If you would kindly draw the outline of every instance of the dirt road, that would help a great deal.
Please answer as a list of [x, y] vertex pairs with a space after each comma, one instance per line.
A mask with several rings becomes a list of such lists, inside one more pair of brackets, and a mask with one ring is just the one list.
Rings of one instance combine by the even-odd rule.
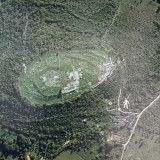
[[153, 104], [159, 99], [160, 99], [160, 95], [158, 96], [156, 97], [158, 98], [156, 98], [146, 107], [141, 111], [139, 115], [136, 116], [138, 116], [136, 121], [133, 127], [130, 135], [127, 142], [123, 145], [122, 155], [121, 156], [121, 160], [123, 160], [124, 155], [124, 151], [125, 151], [132, 137], [136, 127], [139, 121], [139, 120], [144, 112], [151, 107], [152, 107]]

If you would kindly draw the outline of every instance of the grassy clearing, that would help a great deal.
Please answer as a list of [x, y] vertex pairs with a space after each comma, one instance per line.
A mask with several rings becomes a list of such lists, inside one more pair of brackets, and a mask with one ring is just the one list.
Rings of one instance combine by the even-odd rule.
[[[98, 66], [108, 62], [109, 60], [106, 50], [95, 49], [89, 50], [81, 50], [63, 51], [58, 53], [51, 51], [47, 54], [37, 59], [27, 66], [27, 72], [20, 75], [19, 80], [19, 89], [22, 96], [26, 98], [30, 101], [34, 103], [43, 104], [50, 104], [67, 100], [69, 100], [83, 93], [98, 83], [98, 76], [105, 74], [105, 70], [100, 70]], [[65, 88], [69, 86], [72, 88], [74, 87], [76, 81], [74, 77], [74, 73], [72, 72], [77, 72], [78, 76], [78, 88], [74, 91], [69, 94], [61, 94], [61, 91]], [[70, 78], [70, 73], [72, 74]]]
[[76, 153], [75, 152], [71, 153], [71, 151], [66, 151], [62, 152], [59, 156], [54, 159], [55, 160], [85, 160], [81, 157]]

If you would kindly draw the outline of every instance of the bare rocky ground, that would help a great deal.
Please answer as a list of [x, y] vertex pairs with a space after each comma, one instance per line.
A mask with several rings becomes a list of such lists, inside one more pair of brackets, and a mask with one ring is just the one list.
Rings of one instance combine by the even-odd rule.
[[[159, 13], [157, 13], [158, 4], [150, 1], [139, 1], [123, 0], [120, 6], [118, 15], [116, 16], [114, 24], [107, 30], [105, 34], [102, 38], [102, 46], [112, 48], [112, 52], [123, 60], [121, 71], [122, 76], [121, 80], [122, 86], [122, 95], [120, 99], [120, 103], [122, 104], [124, 98], [129, 95], [130, 106], [129, 111], [136, 112], [140, 112], [155, 98], [159, 95], [160, 88], [159, 81], [152, 74], [150, 69], [154, 63], [153, 61], [154, 55], [157, 51], [160, 43], [159, 32], [155, 25], [155, 21], [159, 18]], [[159, 139], [160, 127], [160, 103], [157, 102], [153, 107], [148, 110], [142, 116], [139, 122], [134, 135], [131, 140], [131, 141], [124, 154], [124, 160], [158, 160], [160, 156], [160, 143]], [[114, 132], [122, 138], [122, 143], [125, 143], [128, 137], [133, 126], [133, 124], [127, 125], [114, 124]], [[115, 130], [117, 125], [118, 131]], [[117, 114], [115, 111], [115, 117]], [[121, 116], [125, 118], [122, 114]]]

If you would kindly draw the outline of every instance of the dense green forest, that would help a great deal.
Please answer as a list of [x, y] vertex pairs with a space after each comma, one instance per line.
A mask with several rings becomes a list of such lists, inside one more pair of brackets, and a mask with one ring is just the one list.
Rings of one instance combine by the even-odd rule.
[[[117, 12], [119, 6], [120, 0], [77, 0], [79, 1], [68, 0], [0, 0], [0, 72], [1, 70], [0, 79], [0, 159], [23, 159], [25, 155], [30, 153], [32, 159], [38, 159], [41, 157], [48, 159], [52, 159], [62, 151], [68, 149], [74, 151], [88, 150], [94, 144], [98, 144], [97, 152], [100, 156], [92, 158], [96, 160], [101, 159], [113, 159], [109, 152], [115, 144], [102, 143], [102, 137], [107, 136], [112, 127], [106, 107], [109, 107], [108, 102], [112, 101], [115, 106], [120, 86], [126, 84], [128, 90], [124, 95], [125, 97], [130, 91], [135, 98], [134, 105], [137, 109], [143, 99], [147, 104], [147, 100], [145, 93], [156, 93], [159, 89], [159, 84], [158, 80], [160, 75], [159, 56], [159, 49], [157, 44], [155, 44], [156, 52], [154, 49], [150, 52], [146, 51], [146, 55], [143, 54], [139, 59], [138, 55], [132, 55], [133, 60], [129, 60], [127, 53], [117, 52], [111, 52], [115, 58], [120, 58], [122, 61], [124, 57], [132, 64], [122, 71], [127, 65], [123, 64], [115, 69], [114, 73], [109, 79], [94, 90], [89, 91], [74, 99], [63, 104], [39, 106], [31, 103], [27, 100], [20, 96], [17, 83], [19, 77], [22, 71], [22, 62], [28, 64], [37, 57], [39, 57], [51, 50], [91, 49], [92, 48], [105, 48], [101, 41], [104, 40], [105, 31], [110, 28], [114, 16]], [[160, 23], [158, 19], [154, 20], [154, 31], [149, 33], [155, 38], [159, 37], [159, 33]], [[123, 23], [128, 20], [122, 17], [118, 17], [121, 21], [116, 21], [115, 26], [123, 28]], [[145, 57], [146, 63], [138, 68], [137, 65]], [[127, 80], [122, 78], [125, 74], [128, 76]], [[106, 39], [113, 34], [109, 29], [109, 35]], [[133, 26], [128, 26], [128, 30], [131, 30]], [[143, 72], [144, 66], [149, 68]], [[147, 83], [150, 88], [145, 90]], [[70, 142], [63, 146], [66, 141]], [[141, 84], [136, 85], [136, 81]], [[104, 147], [109, 149], [104, 151]], [[138, 74], [142, 74], [141, 78]], [[137, 1], [136, 3], [132, 5], [137, 5]], [[135, 65], [137, 68], [134, 70]]]
[[[99, 143], [101, 130], [109, 127], [109, 118], [104, 100], [104, 93], [98, 90], [86, 93], [82, 96], [70, 102], [63, 104], [47, 106], [37, 106], [29, 102], [20, 96], [17, 84], [17, 80], [22, 70], [22, 62], [29, 64], [35, 57], [40, 56], [49, 50], [60, 49], [85, 48], [93, 48], [98, 46], [99, 42], [99, 38], [104, 31], [106, 26], [110, 24], [111, 17], [114, 15], [118, 2], [100, 1], [97, 5], [96, 1], [92, 1], [84, 3], [80, 1], [75, 3], [71, 1], [48, 1], [12, 0], [2, 0], [0, 3], [0, 31], [1, 37], [0, 41], [1, 63], [1, 95], [0, 120], [1, 124], [0, 141], [0, 159], [10, 159], [14, 158], [23, 159], [25, 154], [31, 153], [31, 157], [39, 157], [43, 156], [48, 158], [52, 158], [62, 150], [61, 146], [69, 139], [70, 143], [65, 148], [76, 150], [89, 147], [94, 142]], [[99, 12], [95, 12], [102, 7], [104, 8]], [[106, 11], [106, 7], [109, 14], [104, 14]], [[82, 122], [85, 118], [88, 122]], [[99, 87], [104, 89], [105, 85]], [[96, 124], [100, 124], [99, 128]], [[93, 38], [93, 42], [88, 42], [92, 40]]]

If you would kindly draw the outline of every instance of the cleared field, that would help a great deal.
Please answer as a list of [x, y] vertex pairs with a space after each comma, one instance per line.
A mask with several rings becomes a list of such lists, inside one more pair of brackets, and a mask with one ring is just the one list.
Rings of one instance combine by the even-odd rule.
[[72, 154], [71, 151], [65, 151], [63, 152], [59, 155], [59, 156], [54, 159], [55, 160], [84, 160], [84, 159], [74, 152]]
[[108, 57], [107, 51], [99, 49], [93, 49], [91, 50], [85, 50], [59, 51], [51, 51], [38, 59], [38, 58], [26, 67], [26, 73], [24, 70], [19, 79], [19, 90], [21, 95], [26, 98], [30, 101], [37, 104], [51, 104], [60, 102], [71, 99], [76, 96], [83, 93], [89, 89], [93, 88], [104, 81], [110, 74], [113, 66], [111, 61]]

